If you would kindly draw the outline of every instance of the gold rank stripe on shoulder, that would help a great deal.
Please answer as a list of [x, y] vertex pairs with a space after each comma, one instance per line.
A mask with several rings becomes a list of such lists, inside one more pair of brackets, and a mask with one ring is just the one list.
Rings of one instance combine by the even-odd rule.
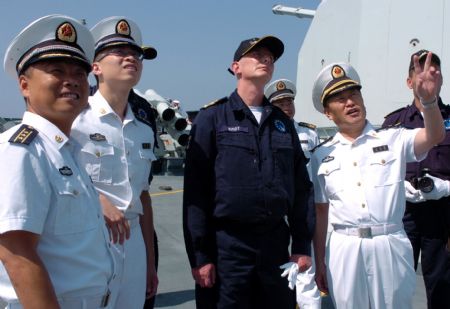
[[206, 109], [207, 108], [218, 104], [225, 103], [227, 100], [228, 102], [228, 97], [223, 97], [223, 98], [213, 101], [203, 106], [202, 109]]
[[312, 124], [303, 122], [298, 122], [298, 125], [304, 127], [306, 127], [310, 129], [315, 130], [316, 128], [316, 126]]
[[10, 143], [22, 144], [29, 145], [34, 139], [38, 134], [38, 131], [31, 126], [23, 124], [11, 137], [9, 140]]
[[326, 143], [333, 139], [335, 137], [333, 136], [335, 135], [331, 136], [326, 139], [320, 143], [312, 149], [309, 151], [312, 153], [317, 149], [322, 146]]

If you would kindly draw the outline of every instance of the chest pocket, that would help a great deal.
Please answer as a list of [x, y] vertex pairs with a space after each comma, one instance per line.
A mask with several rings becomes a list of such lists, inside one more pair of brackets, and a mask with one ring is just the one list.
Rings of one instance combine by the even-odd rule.
[[278, 171], [283, 175], [292, 175], [294, 168], [294, 155], [291, 135], [286, 133], [284, 134], [274, 134], [272, 140], [272, 148], [274, 156], [275, 161], [275, 165]]
[[341, 168], [340, 162], [336, 159], [326, 162], [321, 164], [318, 170], [318, 176], [324, 178], [325, 184], [325, 190], [331, 197], [344, 189], [344, 184], [345, 180], [343, 176], [344, 176]]
[[232, 187], [253, 186], [257, 185], [257, 181], [255, 176], [258, 170], [259, 163], [258, 159], [258, 155], [254, 148], [255, 141], [253, 136], [249, 134], [243, 133], [226, 132], [217, 134], [217, 155], [215, 164], [216, 176], [222, 186], [223, 185]]
[[80, 155], [81, 155], [81, 161], [87, 172], [93, 181], [96, 182], [106, 183], [110, 184], [112, 181], [112, 177], [114, 166], [114, 147], [106, 142], [105, 141], [99, 142], [92, 142], [90, 141], [82, 147]]
[[145, 160], [152, 161], [156, 160], [156, 158], [152, 150], [150, 149], [140, 149], [139, 151], [139, 155], [141, 159]]
[[386, 186], [394, 184], [402, 181], [400, 173], [401, 167], [395, 165], [398, 165], [398, 160], [391, 151], [387, 151], [374, 154], [368, 158], [368, 162], [369, 166], [368, 175], [370, 175], [370, 179], [375, 187]]
[[60, 235], [84, 232], [92, 229], [96, 227], [96, 210], [93, 208], [95, 204], [91, 203], [79, 180], [74, 175], [66, 177], [59, 175], [55, 175], [51, 180], [55, 191], [56, 199], [53, 211], [54, 228], [53, 233], [56, 235]]

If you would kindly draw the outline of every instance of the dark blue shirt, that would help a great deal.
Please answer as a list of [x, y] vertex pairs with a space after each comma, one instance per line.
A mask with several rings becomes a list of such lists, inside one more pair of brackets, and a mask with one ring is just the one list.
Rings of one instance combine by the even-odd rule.
[[303, 153], [292, 121], [280, 110], [274, 107], [264, 98], [260, 125], [235, 90], [231, 95], [200, 111], [196, 118], [192, 128], [186, 156], [184, 185], [183, 216], [185, 240], [191, 267], [195, 267], [214, 261], [215, 242], [214, 235], [219, 224], [226, 224], [243, 227], [251, 231], [254, 226], [268, 227], [281, 221], [287, 214], [292, 238], [292, 254], [310, 254], [311, 233], [308, 229], [306, 222], [308, 207], [313, 202], [312, 188], [306, 168], [306, 159]]
[[[428, 168], [431, 175], [446, 180], [450, 180], [450, 106], [443, 104], [441, 100], [439, 100], [439, 107], [446, 126], [446, 137], [441, 143], [435, 146], [429, 151], [427, 156], [423, 161], [419, 162], [408, 163], [406, 171], [406, 180], [410, 181], [412, 178], [421, 176], [421, 172], [423, 168]], [[420, 112], [413, 103], [386, 116], [382, 126], [385, 127], [399, 124], [407, 128], [424, 128], [424, 121]]]

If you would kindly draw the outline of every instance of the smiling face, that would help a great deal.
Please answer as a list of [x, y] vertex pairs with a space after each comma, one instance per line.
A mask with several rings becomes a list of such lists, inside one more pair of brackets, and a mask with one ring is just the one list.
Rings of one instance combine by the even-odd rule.
[[104, 82], [111, 84], [112, 88], [117, 87], [124, 88], [122, 87], [130, 88], [134, 87], [139, 81], [142, 73], [142, 53], [139, 52], [134, 48], [127, 46], [118, 46], [107, 48], [98, 54], [93, 64], [93, 68], [92, 72], [96, 75], [100, 83]]
[[359, 89], [353, 88], [338, 93], [327, 98], [324, 107], [324, 112], [327, 117], [336, 124], [341, 132], [347, 132], [362, 131], [365, 125], [366, 111], [361, 93]]
[[27, 110], [43, 117], [47, 119], [56, 125], [65, 133], [67, 125], [70, 132], [70, 127], [73, 121], [86, 106], [88, 102], [89, 88], [86, 69], [82, 65], [77, 62], [64, 60], [45, 60], [31, 65], [23, 74], [19, 76], [19, 83], [20, 89], [27, 102]]

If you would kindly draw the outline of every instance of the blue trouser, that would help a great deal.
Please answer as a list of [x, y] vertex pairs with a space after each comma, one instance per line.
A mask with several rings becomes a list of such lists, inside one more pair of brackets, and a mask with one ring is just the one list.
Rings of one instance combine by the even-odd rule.
[[217, 271], [220, 283], [219, 292], [218, 309], [239, 308], [245, 309], [254, 308], [280, 309], [295, 308], [295, 293], [289, 289], [287, 280], [281, 277], [281, 271], [279, 266], [287, 262], [289, 258], [288, 248], [290, 237], [288, 228], [284, 221], [270, 228], [263, 226], [256, 227], [251, 225], [231, 226], [224, 224], [216, 232], [216, 238], [218, 249]]
[[[447, 302], [450, 294], [450, 285], [445, 293], [441, 293], [434, 295], [433, 305], [431, 301], [431, 296], [435, 288], [445, 269], [447, 261], [447, 256], [445, 248], [447, 241], [445, 229], [445, 219], [444, 207], [449, 205], [440, 206], [435, 203], [430, 203], [430, 205], [414, 204], [407, 203], [406, 211], [403, 220], [405, 230], [411, 242], [414, 253], [414, 266], [417, 271], [419, 253], [421, 257], [422, 272], [426, 290], [428, 309], [447, 307], [439, 305]], [[442, 295], [443, 297], [440, 301], [438, 295]], [[441, 287], [441, 289], [445, 289], [445, 286]]]

